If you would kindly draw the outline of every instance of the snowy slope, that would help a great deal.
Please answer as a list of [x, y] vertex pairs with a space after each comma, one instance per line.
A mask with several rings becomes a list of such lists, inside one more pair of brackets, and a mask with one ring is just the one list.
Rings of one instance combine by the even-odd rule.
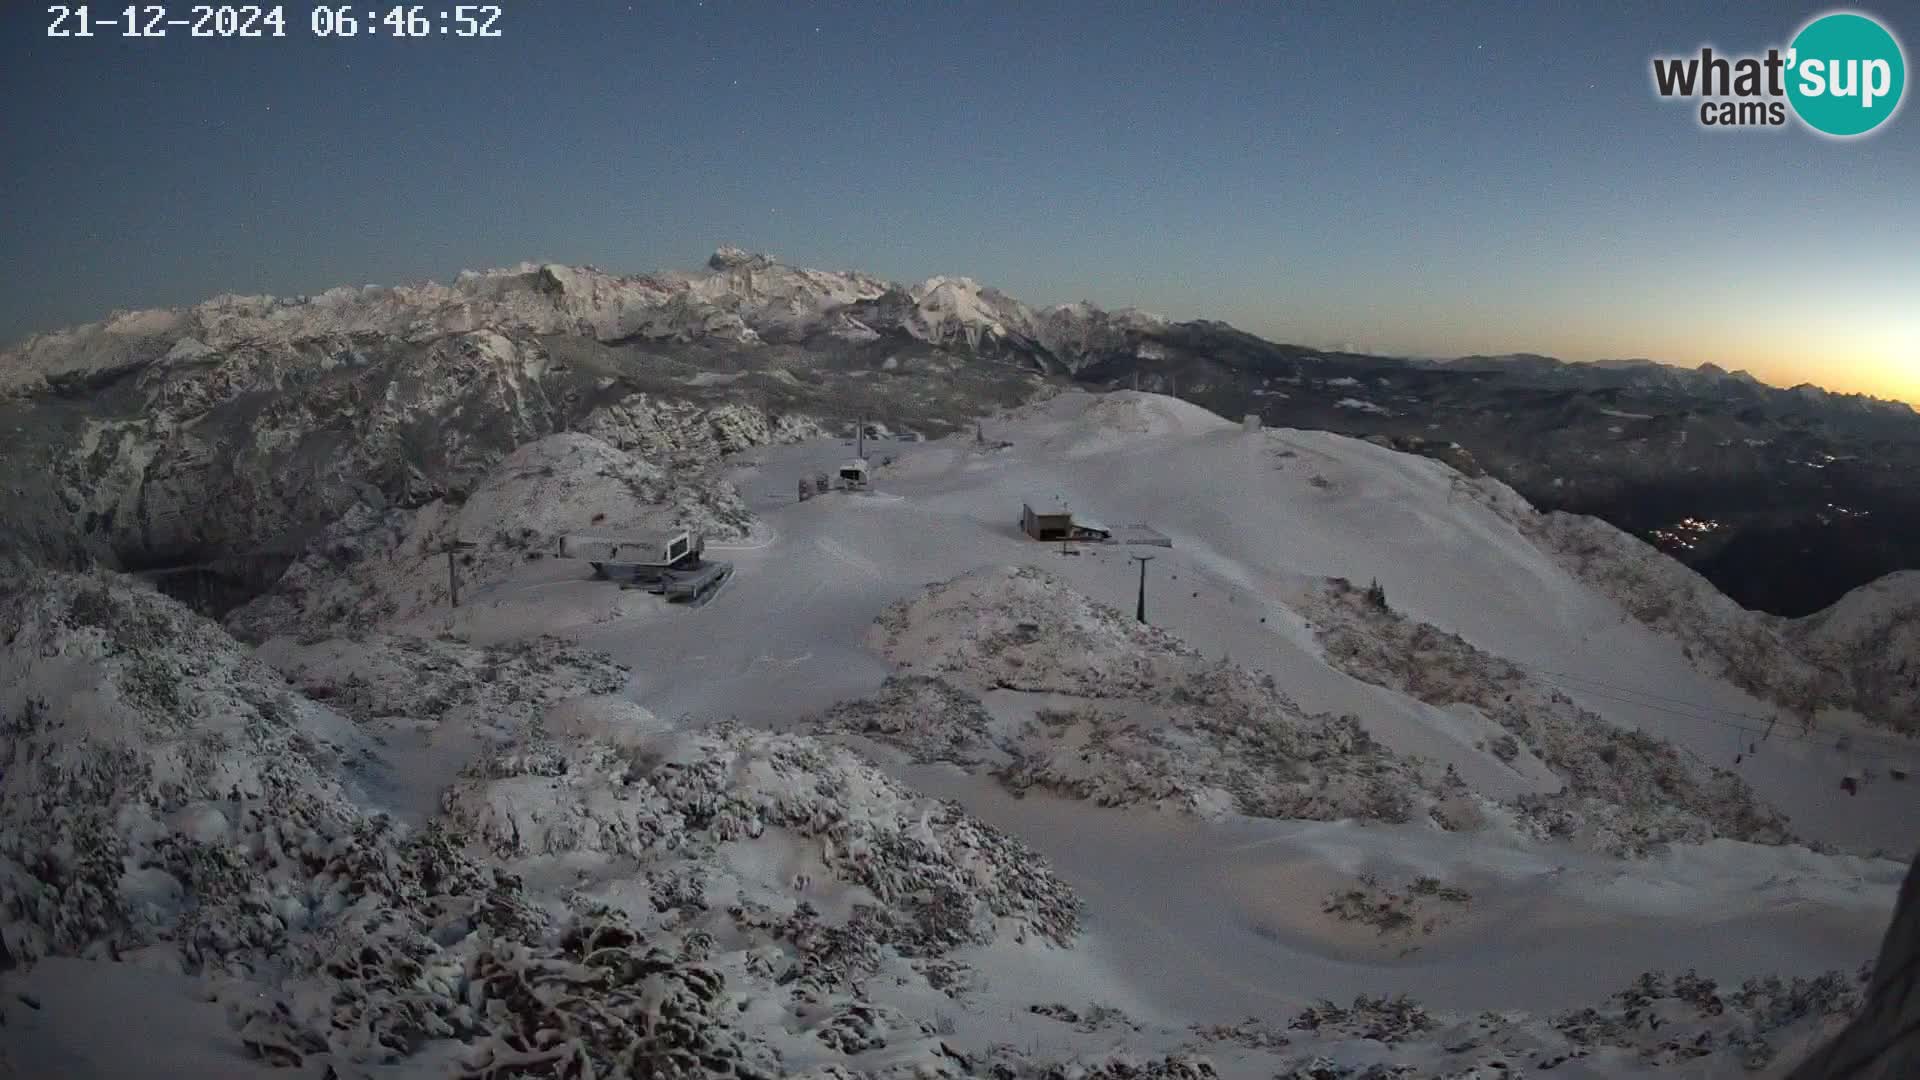
[[[1833, 782], [1859, 755], [1791, 728], [1733, 760], [1737, 718], [1767, 707], [1689, 659], [1686, 643], [1646, 625], [1522, 526], [1532, 512], [1509, 491], [1361, 441], [1293, 431], [1253, 431], [1156, 395], [1070, 393], [984, 421], [984, 437], [876, 444], [875, 490], [794, 501], [794, 478], [838, 464], [850, 448], [829, 438], [758, 451], [730, 477], [755, 528], [709, 550], [737, 572], [709, 605], [687, 610], [583, 580], [583, 566], [518, 556], [485, 563], [456, 615], [425, 587], [427, 567], [390, 558], [370, 590], [421, 586], [405, 610], [337, 624], [325, 608], [258, 651], [277, 674], [174, 606], [118, 585], [0, 656], [70, 724], [123, 681], [145, 693], [185, 661], [163, 642], [182, 635], [246, 685], [205, 706], [230, 725], [286, 692], [361, 763], [346, 770], [324, 746], [285, 755], [339, 823], [289, 842], [302, 859], [331, 842], [329, 870], [311, 889], [278, 869], [242, 880], [305, 913], [270, 964], [250, 937], [239, 994], [268, 994], [244, 1021], [257, 1049], [368, 1075], [406, 1030], [429, 1032], [409, 1064], [550, 1067], [647, 1053], [655, 1064], [717, 1061], [741, 1076], [1342, 1076], [1394, 1064], [1406, 1075], [1716, 1076], [1750, 1063], [1769, 1075], [1850, 1013], [1904, 868], [1920, 807], [1913, 785], [1879, 776], [1848, 797]], [[516, 531], [633, 511], [619, 449], [568, 435], [535, 445], [457, 506], [402, 512], [398, 529], [470, 512], [461, 529]], [[1021, 501], [1052, 497], [1107, 525], [1152, 524], [1175, 544], [1147, 550], [1147, 629], [1129, 622], [1141, 573], [1122, 547], [1037, 545], [1018, 532]], [[1561, 837], [1513, 808], [1563, 788], [1638, 821], [1666, 790], [1685, 819], [1670, 828]], [[1275, 776], [1325, 786], [1366, 773], [1399, 781], [1416, 813], [1374, 814], [1375, 796], [1329, 805], [1247, 800]], [[44, 903], [8, 937], [57, 955], [102, 950]], [[24, 822], [40, 792], [9, 767], [0, 777], [9, 822]], [[30, 610], [73, 609], [81, 583], [37, 584]], [[173, 762], [160, 709], [123, 725]], [[1386, 611], [1359, 608], [1333, 579], [1382, 585]], [[132, 885], [195, 893], [210, 879], [132, 878]], [[356, 581], [354, 569], [313, 566], [309, 587]], [[8, 988], [59, 984], [59, 969], [9, 975]], [[168, 915], [136, 939], [179, 947]], [[626, 666], [530, 635], [553, 630]], [[280, 727], [238, 725], [271, 752]], [[332, 907], [339, 889], [366, 890], [360, 908]], [[30, 878], [40, 850], [9, 854]], [[3, 702], [16, 740], [24, 701]], [[244, 890], [214, 908], [235, 919]]]
[[[1896, 850], [1911, 841], [1915, 788], [1883, 780], [1848, 798], [1837, 787], [1855, 757], [1782, 724], [1757, 754], [1747, 751], [1773, 710], [1752, 696], [1696, 669], [1677, 641], [1649, 628], [1578, 578], [1510, 521], [1518, 499], [1484, 481], [1469, 482], [1436, 462], [1329, 435], [1286, 431], [1247, 433], [1184, 404], [1149, 396], [1069, 394], [986, 425], [989, 438], [1013, 441], [1011, 448], [981, 453], [964, 437], [900, 449], [894, 465], [879, 472], [879, 495], [791, 504], [789, 476], [833, 464], [845, 451], [836, 445], [782, 452], [740, 481], [749, 501], [782, 539], [774, 547], [740, 554], [736, 601], [693, 614], [694, 639], [628, 652], [640, 693], [657, 697], [663, 714], [707, 713], [773, 722], [879, 685], [885, 672], [858, 644], [867, 624], [886, 604], [973, 567], [1039, 560], [1082, 592], [1130, 608], [1134, 569], [1116, 549], [1067, 558], [1023, 540], [1014, 524], [1022, 500], [1036, 494], [1064, 496], [1075, 511], [1109, 523], [1151, 522], [1176, 540], [1150, 568], [1149, 605], [1155, 620], [1203, 651], [1273, 675], [1310, 712], [1354, 712], [1389, 748], [1425, 754], [1488, 775], [1488, 760], [1430, 705], [1366, 685], [1329, 666], [1289, 603], [1303, 585], [1328, 577], [1381, 582], [1396, 613], [1458, 635], [1482, 652], [1513, 662], [1609, 723], [1665, 737], [1706, 763], [1735, 769], [1808, 840]], [[591, 639], [621, 653], [620, 631], [611, 627]]]
[[[1381, 581], [1394, 611], [1514, 664], [1543, 695], [1561, 695], [1576, 715], [1669, 741], [1695, 776], [1726, 768], [1810, 841], [1904, 854], [1920, 807], [1912, 787], [1882, 780], [1849, 798], [1834, 783], [1853, 763], [1832, 745], [1777, 737], [1736, 763], [1732, 723], [1766, 706], [1694, 666], [1680, 642], [1646, 627], [1515, 528], [1510, 515], [1528, 512], [1509, 491], [1467, 481], [1437, 463], [1337, 437], [1280, 430], [1250, 434], [1182, 404], [1148, 396], [1070, 394], [985, 423], [988, 448], [962, 437], [899, 450], [874, 494], [789, 503], [783, 478], [845, 455], [837, 444], [790, 447], [741, 475], [741, 486], [779, 540], [764, 549], [736, 554], [739, 576], [719, 602], [686, 617], [683, 641], [651, 633], [630, 647], [617, 622], [588, 636], [635, 664], [634, 693], [666, 715], [730, 716], [777, 725], [879, 686], [888, 670], [859, 645], [875, 614], [960, 570], [1035, 562], [1087, 595], [1130, 609], [1137, 572], [1121, 551], [1088, 547], [1072, 557], [1022, 539], [1014, 524], [1021, 498], [1048, 493], [1108, 523], [1150, 522], [1176, 539], [1150, 566], [1149, 617], [1206, 654], [1270, 674], [1304, 710], [1353, 714], [1387, 747], [1453, 766], [1474, 789], [1499, 799], [1534, 789], [1488, 750], [1496, 725], [1356, 678], [1328, 660], [1302, 593], [1328, 577]], [[1614, 958], [1592, 978], [1684, 961], [1740, 978], [1765, 968], [1856, 963], [1870, 951], [1873, 921], [1840, 914], [1860, 903], [1883, 919], [1897, 866], [1721, 841], [1627, 864], [1498, 831], [1437, 846], [1431, 835], [1327, 826], [1299, 834], [1281, 829], [1267, 849], [1299, 866], [1324, 865], [1337, 851], [1340, 870], [1453, 875], [1560, 912], [1495, 951], [1533, 974], [1499, 989], [1482, 982], [1497, 932], [1491, 925], [1449, 946], [1450, 965], [1410, 982], [1405, 971], [1323, 964], [1290, 992], [1404, 985], [1493, 1005], [1539, 1000], [1549, 982], [1570, 998], [1598, 988], [1564, 976], [1599, 949]], [[938, 785], [1039, 844], [1089, 897], [1112, 942], [1136, 941], [1140, 880], [1123, 836], [1140, 836], [1141, 822], [1117, 825], [1110, 849], [1086, 843], [1094, 824], [1070, 808], [1038, 819], [986, 786], [903, 764], [917, 784]], [[1210, 944], [1181, 935], [1155, 966], [1189, 1010], [1248, 991], [1193, 974], [1199, 969], [1246, 970], [1254, 939], [1230, 934]], [[1251, 872], [1228, 865], [1163, 873], [1163, 913], [1190, 909], [1199, 897], [1180, 883]], [[1233, 846], [1182, 825], [1168, 849], [1188, 852]], [[1766, 957], [1751, 950], [1755, 932], [1779, 943]], [[1568, 921], [1590, 929], [1548, 948]], [[1836, 929], [1865, 929], [1836, 952]], [[1210, 918], [1244, 926], [1247, 915], [1224, 911]], [[1268, 959], [1298, 973], [1298, 953]]]
[[[1498, 784], [1512, 770], [1483, 748], [1498, 727], [1355, 678], [1328, 660], [1302, 592], [1328, 577], [1382, 581], [1395, 613], [1450, 631], [1495, 657], [1514, 658], [1542, 695], [1560, 694], [1577, 714], [1672, 741], [1691, 772], [1726, 766], [1810, 837], [1863, 850], [1908, 845], [1918, 805], [1911, 790], [1882, 782], [1849, 799], [1827, 783], [1848, 765], [1831, 747], [1776, 741], [1735, 767], [1720, 712], [1669, 712], [1671, 702], [1758, 713], [1761, 704], [1693, 667], [1678, 641], [1655, 633], [1581, 580], [1510, 522], [1524, 507], [1508, 492], [1472, 484], [1436, 463], [1350, 440], [1298, 432], [1248, 433], [1181, 403], [1142, 395], [1070, 395], [985, 422], [988, 449], [964, 437], [895, 450], [874, 494], [788, 503], [783, 478], [845, 455], [838, 444], [793, 446], [740, 475], [742, 489], [779, 538], [767, 548], [735, 555], [740, 575], [718, 602], [687, 617], [684, 645], [652, 631], [623, 654], [636, 666], [635, 694], [671, 715], [732, 715], [773, 725], [879, 684], [888, 670], [857, 645], [883, 608], [967, 568], [1036, 562], [1084, 593], [1130, 610], [1136, 571], [1120, 551], [1089, 548], [1068, 557], [1019, 537], [1013, 519], [1028, 494], [1055, 495], [1106, 523], [1150, 522], [1176, 538], [1151, 566], [1150, 617], [1208, 655], [1270, 673], [1304, 709], [1354, 713], [1387, 746], [1452, 764], [1476, 789], [1504, 798], [1528, 789]], [[1104, 819], [1072, 803], [1010, 797], [995, 780], [905, 760], [971, 757], [971, 743], [924, 750], [975, 724], [987, 743], [1004, 722], [995, 691], [978, 717], [904, 730], [939, 704], [923, 698], [844, 711], [834, 725], [895, 745], [918, 745], [897, 767], [915, 784], [952, 795], [1049, 854], [1089, 903], [1089, 949], [1139, 973], [1148, 1014], [1196, 1017], [1285, 1008], [1281, 1003], [1392, 988], [1478, 1008], [1588, 1001], [1649, 968], [1693, 965], [1724, 978], [1855, 964], [1867, 956], [1900, 872], [1897, 865], [1719, 840], [1628, 863], [1493, 829], [1440, 840], [1427, 828], [1205, 826], [1127, 816]], [[1387, 951], [1306, 909], [1369, 871], [1403, 882], [1425, 873], [1463, 884], [1477, 897], [1473, 916]], [[622, 651], [624, 632], [614, 623], [588, 639]], [[1255, 927], [1288, 919], [1281, 944]], [[1296, 883], [1276, 894], [1276, 874]]]

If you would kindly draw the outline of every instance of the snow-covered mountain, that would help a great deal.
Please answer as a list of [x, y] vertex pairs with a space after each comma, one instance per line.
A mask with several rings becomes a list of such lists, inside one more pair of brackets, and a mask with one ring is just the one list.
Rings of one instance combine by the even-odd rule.
[[462, 272], [451, 285], [364, 286], [290, 298], [224, 295], [188, 308], [118, 312], [101, 322], [38, 335], [0, 354], [0, 394], [23, 395], [142, 373], [150, 378], [228, 351], [281, 349], [374, 336], [412, 343], [483, 331], [505, 334], [577, 335], [603, 341], [711, 341], [744, 345], [800, 341], [819, 333], [851, 336], [895, 329], [921, 341], [976, 350], [1015, 343], [1068, 367], [1134, 332], [1165, 326], [1158, 317], [1131, 310], [1109, 313], [1084, 302], [1036, 310], [967, 277], [937, 277], [905, 288], [860, 272], [799, 269], [737, 248], [721, 248], [702, 272], [619, 275], [588, 267], [525, 263], [510, 269]]
[[[87, 390], [59, 378], [10, 406], [77, 441], [54, 459], [102, 478], [135, 546], [166, 535], [156, 505], [176, 505], [187, 541], [216, 549], [222, 517], [275, 523], [267, 493], [324, 522], [215, 623], [126, 574], [9, 562], [0, 620], [0, 1059], [22, 1075], [126, 1075], [137, 1044], [188, 1074], [599, 1076], [1166, 1078], [1702, 1075], [1742, 1066], [1774, 1076], [1859, 1010], [1920, 797], [1882, 763], [1904, 741], [1835, 706], [1803, 726], [1746, 675], [1901, 636], [1902, 579], [1805, 624], [1753, 621], [1676, 563], [1595, 521], [1539, 512], [1496, 479], [1337, 434], [1253, 429], [1165, 395], [1059, 391], [1017, 364], [1002, 393], [1028, 397], [941, 438], [870, 440], [875, 490], [796, 500], [792, 486], [850, 453], [823, 401], [890, 378], [895, 413], [976, 407], [977, 384], [931, 399], [917, 385], [962, 378], [956, 345], [928, 340], [837, 367], [781, 335], [843, 281], [779, 274], [749, 258], [695, 278], [733, 299], [751, 293], [754, 368], [702, 341], [615, 345], [574, 333], [489, 328], [394, 340], [233, 345], [200, 367], [178, 357]], [[553, 543], [561, 533], [695, 525], [735, 572], [711, 604], [689, 611], [591, 577]], [[1172, 539], [1150, 565], [1142, 627], [1125, 547], [1036, 545], [1013, 525], [1021, 501], [1039, 494], [1115, 526], [1145, 521]], [[993, 341], [1036, 330], [991, 296], [960, 313], [952, 289], [929, 308]], [[95, 1038], [100, 1010], [123, 1000], [128, 1039]], [[445, 589], [448, 540], [463, 540], [461, 605]], [[44, 524], [70, 529], [85, 513], [56, 500]], [[207, 448], [197, 474], [180, 463], [183, 439]], [[913, 294], [888, 287], [835, 313]], [[148, 426], [133, 406], [176, 409]]]
[[[1376, 436], [1472, 472], [1486, 470], [1547, 507], [1597, 511], [1740, 596], [1836, 597], [1900, 562], [1904, 447], [1920, 448], [1920, 425], [1864, 399], [1770, 388], [1708, 366], [1691, 372], [1639, 360], [1580, 366], [1529, 355], [1424, 365], [1282, 347], [1218, 323], [1182, 323], [1080, 303], [1037, 310], [964, 276], [901, 286], [860, 272], [811, 270], [728, 247], [697, 271], [630, 275], [548, 264], [460, 275], [452, 284], [342, 289], [295, 299], [225, 296], [186, 309], [120, 313], [103, 322], [36, 337], [0, 356], [0, 455], [18, 464], [0, 485], [10, 523], [0, 543], [60, 565], [178, 570], [233, 605], [258, 595], [343, 519], [362, 522], [464, 498], [519, 446], [560, 432], [582, 432], [667, 469], [690, 490], [712, 490], [725, 455], [882, 417], [887, 425], [934, 434], [963, 427], [978, 413], [1079, 384], [1170, 389], [1221, 412]], [[1783, 702], [1834, 691], [1891, 723], [1911, 722], [1907, 652], [1882, 663], [1870, 647], [1786, 634], [1788, 663], [1732, 666], [1764, 673]]]

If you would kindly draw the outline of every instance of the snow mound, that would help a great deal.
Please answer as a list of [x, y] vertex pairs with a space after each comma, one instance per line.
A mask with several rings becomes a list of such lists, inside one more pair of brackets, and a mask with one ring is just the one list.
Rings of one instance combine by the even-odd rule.
[[1693, 1067], [1680, 1075], [1718, 1075], [1736, 1067], [1749, 1074], [1778, 1075], [1783, 1049], [1800, 1050], [1809, 1042], [1831, 1032], [1860, 1006], [1866, 974], [1833, 972], [1811, 979], [1756, 978], [1728, 990], [1690, 971], [1675, 975], [1649, 971], [1600, 1006], [1546, 1016], [1511, 1011], [1470, 1016], [1431, 1011], [1403, 997], [1358, 997], [1349, 1007], [1326, 1001], [1295, 1016], [1283, 1031], [1263, 1032], [1269, 1042], [1317, 1045], [1312, 1053], [1296, 1049], [1273, 1075], [1293, 1080], [1362, 1080], [1371, 1076], [1471, 1080], [1555, 1070], [1577, 1076], [1672, 1075], [1666, 1070]]
[[1796, 634], [1817, 647], [1836, 648], [1880, 634], [1911, 621], [1913, 609], [1920, 607], [1920, 571], [1901, 571], [1890, 574], [1850, 591], [1827, 609], [1796, 621]]
[[228, 852], [280, 827], [346, 830], [353, 817], [337, 772], [343, 761], [367, 752], [367, 740], [344, 718], [303, 698], [211, 624], [164, 597], [113, 580], [14, 568], [0, 602], [0, 624], [9, 628], [0, 661], [0, 912], [0, 944], [17, 962], [47, 955], [113, 955], [172, 939], [188, 955], [255, 934], [258, 927], [282, 921], [271, 896], [258, 913], [221, 910], [207, 902], [205, 889], [258, 878], [250, 867], [232, 864]]
[[1814, 665], [1797, 655], [1782, 634], [1778, 618], [1745, 611], [1710, 584], [1704, 577], [1636, 538], [1594, 518], [1557, 512], [1540, 515], [1515, 496], [1491, 480], [1481, 479], [1472, 489], [1491, 507], [1589, 587], [1620, 604], [1639, 621], [1672, 635], [1688, 649], [1698, 666], [1758, 695], [1808, 716], [1823, 698], [1822, 676]]
[[713, 462], [724, 456], [754, 447], [788, 443], [826, 434], [817, 420], [791, 414], [775, 414], [734, 403], [702, 405], [637, 393], [621, 401], [598, 407], [582, 421], [581, 431], [615, 447], [672, 470], [696, 474], [703, 484]]
[[1004, 419], [1037, 435], [1042, 449], [1071, 458], [1088, 457], [1166, 441], [1185, 439], [1220, 431], [1237, 430], [1239, 426], [1197, 405], [1165, 395], [1123, 390], [1098, 395], [1069, 390], [1040, 403], [1012, 410]]
[[884, 657], [919, 674], [947, 674], [964, 684], [1091, 697], [1150, 693], [1166, 675], [1197, 662], [1199, 654], [1165, 631], [1136, 621], [1079, 593], [1039, 567], [993, 567], [964, 574], [887, 608], [878, 618], [872, 635]]
[[[876, 642], [882, 654], [925, 681], [897, 680], [873, 700], [830, 711], [817, 724], [901, 745], [922, 759], [986, 766], [1014, 792], [1039, 787], [1110, 806], [1148, 804], [1211, 817], [1233, 812], [1264, 817], [1409, 821], [1421, 814], [1436, 792], [1414, 764], [1395, 757], [1370, 739], [1354, 717], [1308, 716], [1273, 683], [1229, 662], [1209, 662], [1167, 633], [1097, 604], [1039, 568], [1019, 566], [969, 573], [888, 608], [875, 625]], [[997, 695], [994, 721], [955, 692]], [[928, 703], [910, 719], [888, 720], [888, 715]]]
[[[461, 535], [477, 536], [487, 529], [518, 536], [530, 533], [545, 536], [592, 526], [606, 529], [641, 528], [658, 523], [692, 527], [723, 540], [744, 537], [751, 519], [729, 484], [686, 484], [661, 465], [638, 458], [586, 433], [559, 433], [525, 444], [501, 461], [461, 504], [455, 521]], [[671, 511], [662, 522], [661, 507]]]
[[917, 675], [893, 675], [871, 696], [837, 703], [813, 723], [818, 731], [858, 735], [905, 750], [915, 763], [952, 762], [973, 768], [990, 759], [996, 763], [1005, 759], [991, 754], [999, 724], [979, 698], [942, 678]]
[[[913, 956], [939, 956], [961, 945], [988, 943], [1003, 935], [1067, 945], [1077, 929], [1077, 903], [1067, 889], [1022, 843], [964, 816], [956, 804], [917, 797], [848, 751], [805, 737], [728, 728], [641, 736], [619, 746], [588, 739], [538, 739], [489, 755], [445, 799], [449, 816], [505, 860], [587, 852], [632, 857], [646, 865], [675, 864], [708, 881], [729, 844], [778, 840], [786, 862], [803, 862], [857, 888], [841, 901], [868, 906], [883, 943]], [[761, 879], [762, 902], [794, 903], [792, 882]]]

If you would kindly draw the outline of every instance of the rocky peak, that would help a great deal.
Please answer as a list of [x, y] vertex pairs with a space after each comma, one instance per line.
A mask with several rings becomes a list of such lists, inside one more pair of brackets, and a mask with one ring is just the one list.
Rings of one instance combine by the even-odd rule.
[[740, 269], [764, 269], [775, 265], [775, 261], [770, 255], [749, 252], [744, 249], [733, 246], [722, 246], [711, 255], [707, 263], [708, 267], [718, 273]]

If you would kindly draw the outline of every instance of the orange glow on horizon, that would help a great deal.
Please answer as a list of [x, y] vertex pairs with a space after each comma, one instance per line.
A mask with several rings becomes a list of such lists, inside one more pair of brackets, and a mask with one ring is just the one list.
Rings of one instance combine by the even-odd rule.
[[1920, 312], [1888, 318], [1885, 312], [1858, 311], [1837, 313], [1825, 326], [1803, 326], [1749, 352], [1752, 375], [1780, 387], [1808, 383], [1839, 393], [1858, 393], [1920, 405]]

